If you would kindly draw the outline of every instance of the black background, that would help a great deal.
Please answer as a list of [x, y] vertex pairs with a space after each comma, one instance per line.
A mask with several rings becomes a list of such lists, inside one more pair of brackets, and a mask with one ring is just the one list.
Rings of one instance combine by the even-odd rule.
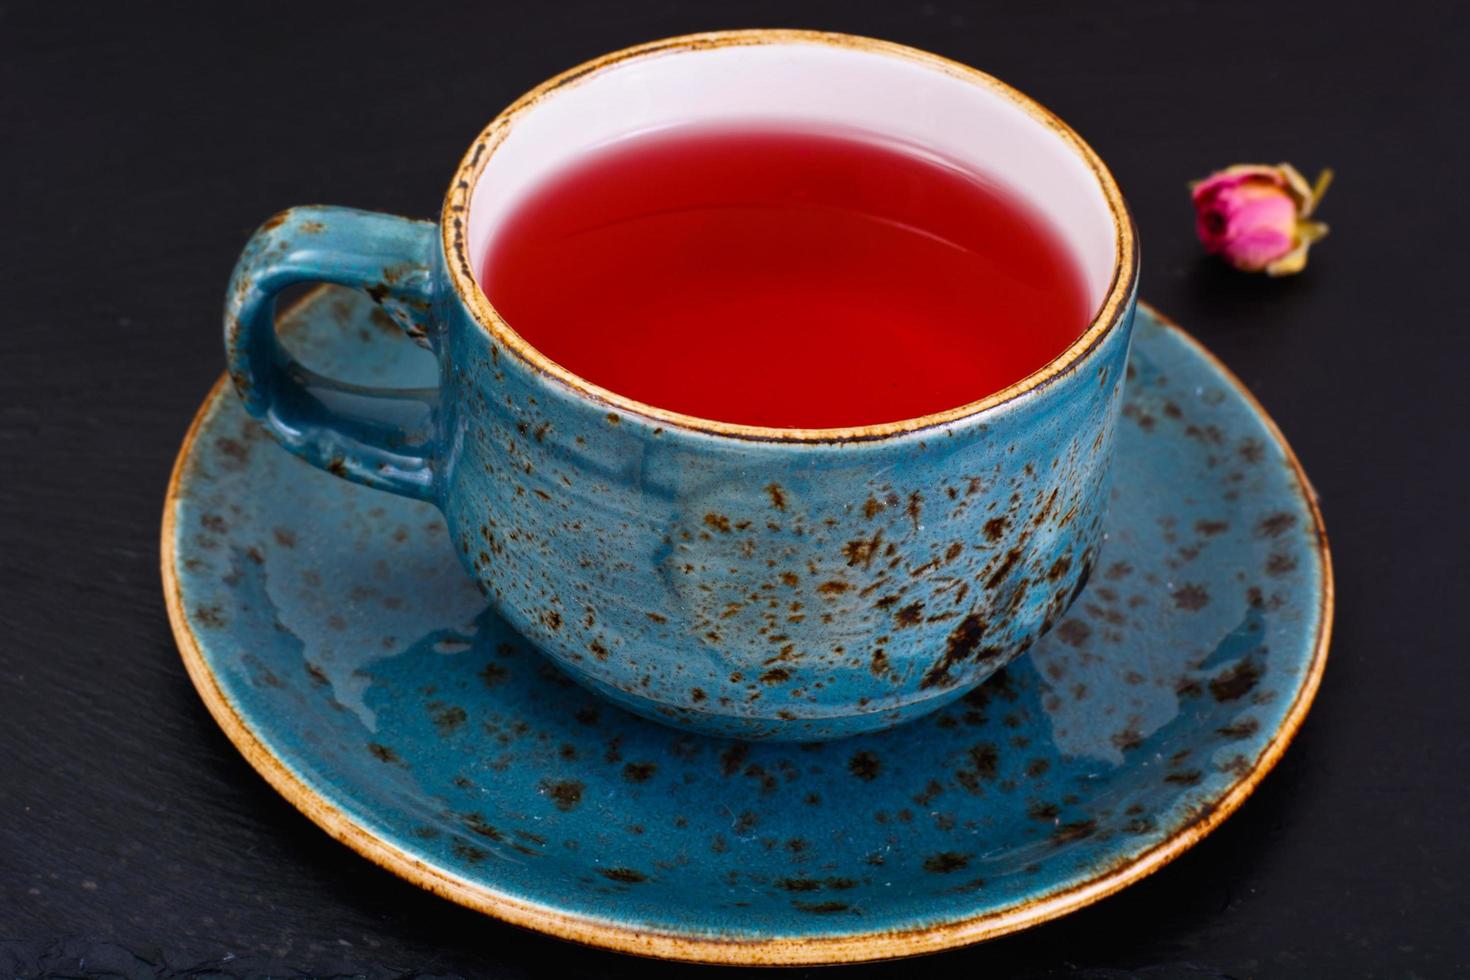
[[[212, 962], [220, 975], [293, 974], [669, 977], [690, 969], [580, 948], [502, 925], [422, 893], [335, 844], [265, 786], [213, 725], [185, 677], [166, 624], [157, 568], [158, 523], [171, 459], [197, 405], [221, 369], [220, 306], [228, 270], [250, 229], [281, 206], [320, 201], [432, 217], [457, 158], [488, 118], [526, 88], [586, 58], [642, 40], [720, 26], [807, 26], [887, 37], [971, 63], [1016, 84], [1070, 121], [1110, 164], [1131, 201], [1143, 240], [1143, 296], [1194, 331], [1258, 393], [1296, 448], [1322, 497], [1339, 579], [1335, 642], [1319, 699], [1293, 748], [1240, 813], [1175, 865], [1104, 903], [1025, 934], [916, 963], [854, 968], [853, 975], [1300, 976], [1470, 976], [1470, 651], [1467, 646], [1467, 312], [1465, 71], [1455, 61], [1470, 37], [1456, 4], [1295, 5], [1156, 0], [1126, 3], [607, 3], [527, 3], [387, 4], [0, 4], [0, 819], [0, 973], [169, 972]], [[1320, 215], [1334, 227], [1302, 276], [1280, 282], [1235, 274], [1198, 254], [1184, 182], [1240, 160], [1335, 166], [1340, 176]]]

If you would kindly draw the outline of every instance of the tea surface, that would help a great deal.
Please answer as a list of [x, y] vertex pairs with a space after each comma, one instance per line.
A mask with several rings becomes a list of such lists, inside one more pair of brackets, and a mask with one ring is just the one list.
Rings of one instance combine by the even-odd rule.
[[958, 407], [1000, 390], [1044, 366], [1077, 338], [1093, 315], [1080, 267], [1059, 235], [1035, 209], [1000, 183], [912, 146], [857, 132], [752, 125], [686, 125], [631, 136], [589, 152], [569, 167], [548, 174], [497, 228], [483, 268], [482, 287], [503, 318], [528, 342], [565, 368], [611, 391], [665, 409], [723, 422], [791, 428], [833, 428], [892, 422]]

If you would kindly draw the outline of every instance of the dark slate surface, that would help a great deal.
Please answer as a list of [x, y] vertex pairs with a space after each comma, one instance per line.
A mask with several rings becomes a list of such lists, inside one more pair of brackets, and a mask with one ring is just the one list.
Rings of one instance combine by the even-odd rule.
[[[1282, 424], [1322, 495], [1340, 589], [1334, 650], [1316, 708], [1279, 769], [1214, 837], [1154, 878], [1067, 920], [981, 947], [850, 974], [1135, 977], [1461, 976], [1470, 971], [1470, 790], [1464, 777], [1470, 664], [1457, 610], [1469, 590], [1465, 416], [1470, 415], [1463, 190], [1466, 17], [1455, 4], [1228, 4], [1141, 0], [1127, 4], [791, 3], [443, 5], [425, 13], [390, 4], [0, 5], [0, 288], [7, 324], [0, 334], [0, 621], [9, 632], [0, 653], [0, 973], [28, 976], [678, 976], [689, 970], [579, 948], [500, 925], [421, 893], [334, 844], [269, 790], [214, 728], [184, 675], [168, 633], [156, 570], [157, 528], [170, 461], [195, 407], [221, 368], [217, 323], [224, 279], [249, 229], [287, 203], [327, 202], [431, 216], [456, 159], [482, 124], [524, 88], [580, 60], [629, 43], [698, 29], [761, 25], [822, 27], [892, 38], [978, 65], [1032, 93], [1073, 123], [1111, 164], [1133, 203], [1143, 242], [1143, 295], [1196, 332], [1242, 376]], [[1243, 158], [1339, 168], [1322, 216], [1335, 227], [1304, 276], [1283, 282], [1239, 277], [1197, 256], [1183, 182]]]

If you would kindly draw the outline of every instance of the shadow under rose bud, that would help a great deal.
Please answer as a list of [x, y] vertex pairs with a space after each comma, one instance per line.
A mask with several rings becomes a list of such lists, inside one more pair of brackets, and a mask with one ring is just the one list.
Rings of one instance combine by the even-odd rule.
[[1304, 269], [1309, 248], [1327, 234], [1327, 225], [1309, 219], [1333, 178], [1332, 170], [1324, 168], [1314, 185], [1309, 185], [1292, 165], [1285, 163], [1276, 165], [1236, 164], [1190, 184], [1196, 215], [1196, 232], [1207, 252], [1220, 256], [1237, 269], [1275, 276], [1294, 274]]

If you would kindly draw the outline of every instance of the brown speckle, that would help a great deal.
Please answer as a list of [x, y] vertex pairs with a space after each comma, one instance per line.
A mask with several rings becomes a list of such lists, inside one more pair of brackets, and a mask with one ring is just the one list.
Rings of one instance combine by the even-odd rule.
[[467, 718], [465, 709], [458, 706], [431, 705], [431, 719], [441, 737], [450, 735], [464, 724]]
[[1229, 526], [1227, 522], [1223, 521], [1216, 521], [1201, 519], [1194, 524], [1195, 532], [1205, 537], [1211, 537], [1227, 531]]
[[558, 611], [553, 609], [543, 611], [540, 618], [543, 624], [549, 629], [553, 631], [557, 631], [561, 628], [562, 622], [562, 617]]
[[1052, 822], [1060, 815], [1060, 809], [1056, 803], [1038, 802], [1031, 805], [1027, 811], [1028, 816], [1036, 820], [1046, 822]]
[[986, 521], [983, 528], [985, 536], [992, 542], [999, 541], [1003, 535], [1008, 524], [1008, 518], [1004, 517], [997, 517]]
[[245, 462], [249, 457], [250, 450], [248, 446], [228, 437], [221, 437], [216, 440], [216, 448], [222, 453], [241, 463]]
[[634, 884], [643, 882], [647, 880], [647, 876], [641, 872], [630, 868], [620, 867], [599, 869], [599, 873], [609, 880], [621, 883]]
[[1259, 728], [1259, 722], [1253, 718], [1248, 718], [1216, 729], [1217, 734], [1232, 740], [1247, 738], [1255, 734]]
[[931, 779], [923, 790], [912, 798], [916, 804], [922, 807], [927, 807], [933, 800], [944, 792], [944, 786], [937, 780]]
[[657, 764], [650, 762], [628, 762], [623, 769], [623, 777], [626, 781], [634, 783], [644, 783], [653, 775], [657, 768]]
[[1291, 528], [1295, 523], [1296, 519], [1294, 515], [1288, 512], [1279, 512], [1270, 515], [1261, 520], [1256, 529], [1257, 536], [1264, 537], [1278, 537]]
[[1090, 837], [1096, 830], [1096, 821], [1091, 818], [1060, 825], [1052, 832], [1051, 839], [1055, 844], [1060, 845]]
[[489, 857], [489, 852], [484, 849], [461, 840], [455, 840], [450, 847], [457, 858], [472, 864], [477, 864]]
[[1265, 565], [1265, 570], [1268, 575], [1275, 577], [1286, 574], [1296, 569], [1298, 563], [1296, 558], [1292, 555], [1284, 553], [1272, 553], [1268, 558]]
[[761, 674], [758, 679], [762, 684], [771, 685], [782, 683], [790, 679], [790, 673], [786, 668], [777, 667], [768, 670]]
[[1083, 620], [1076, 618], [1069, 618], [1061, 623], [1056, 629], [1056, 635], [1065, 643], [1075, 648], [1079, 648], [1085, 645], [1091, 636], [1092, 632], [1091, 627]]
[[721, 771], [726, 776], [732, 776], [740, 770], [749, 752], [749, 747], [744, 743], [735, 743], [720, 753]]
[[1164, 777], [1164, 782], [1186, 786], [1192, 786], [1198, 783], [1203, 775], [1198, 769], [1176, 772], [1171, 772]]
[[1143, 736], [1135, 727], [1129, 727], [1111, 736], [1111, 743], [1121, 751], [1131, 751], [1142, 745], [1144, 740]]
[[1208, 686], [1211, 694], [1216, 701], [1225, 702], [1236, 700], [1250, 692], [1257, 684], [1261, 676], [1261, 671], [1254, 661], [1246, 659], [1241, 661], [1217, 677], [1209, 681]]
[[200, 626], [213, 629], [223, 628], [227, 624], [227, 620], [223, 613], [222, 607], [217, 605], [195, 607], [194, 618]]
[[982, 781], [988, 781], [996, 778], [999, 764], [999, 752], [994, 744], [986, 742], [974, 745], [967, 752], [969, 764], [955, 772], [956, 780], [966, 789], [972, 792], [978, 792]]
[[582, 782], [575, 780], [561, 780], [555, 781], [543, 780], [540, 786], [542, 792], [553, 800], [558, 810], [565, 812], [571, 810], [580, 803], [584, 787]]
[[968, 867], [971, 854], [949, 851], [929, 855], [923, 862], [923, 867], [926, 872], [942, 874], [948, 874]]
[[856, 777], [864, 781], [872, 781], [879, 775], [881, 768], [880, 760], [872, 752], [864, 750], [856, 753], [850, 758], [848, 766], [850, 772]]
[[399, 764], [401, 760], [397, 753], [391, 748], [381, 744], [373, 742], [367, 744], [368, 752], [381, 762], [392, 764]]
[[1020, 559], [1022, 553], [1021, 548], [1017, 547], [1010, 550], [995, 572], [988, 578], [985, 584], [986, 589], [993, 590], [1003, 581]]
[[482, 814], [477, 812], [462, 815], [461, 822], [464, 827], [474, 833], [497, 842], [504, 840], [504, 834], [493, 826], [487, 823]]
[[1059, 492], [1058, 488], [1053, 488], [1047, 498], [1045, 503], [1036, 513], [1030, 522], [1035, 526], [1039, 526], [1043, 524], [1047, 516], [1049, 516], [1055, 505]]
[[1174, 604], [1178, 608], [1190, 611], [1197, 611], [1207, 605], [1209, 601], [1209, 596], [1207, 592], [1202, 586], [1195, 584], [1185, 584], [1172, 593]]
[[846, 582], [838, 580], [832, 580], [823, 583], [817, 587], [817, 591], [821, 594], [831, 596], [839, 595], [846, 592], [851, 589], [851, 585]]
[[907, 506], [906, 511], [914, 527], [918, 528], [921, 520], [922, 506], [922, 496], [920, 492], [915, 491], [910, 493]]
[[711, 512], [704, 515], [703, 523], [721, 533], [727, 534], [731, 533], [731, 523], [728, 517], [723, 515]]
[[798, 892], [809, 892], [821, 890], [823, 886], [819, 879], [804, 878], [783, 878], [774, 882], [775, 886], [784, 890]]
[[667, 622], [667, 617], [656, 612], [648, 611], [646, 614], [647, 618], [656, 623], [663, 624]]
[[786, 497], [781, 487], [777, 484], [773, 482], [765, 488], [770, 499], [772, 507], [783, 512], [786, 508]]
[[507, 679], [509, 675], [508, 669], [498, 664], [492, 662], [486, 664], [479, 672], [479, 676], [487, 688], [494, 688]]
[[962, 620], [951, 633], [947, 641], [946, 651], [939, 661], [927, 672], [920, 684], [921, 690], [938, 685], [951, 682], [950, 669], [970, 656], [977, 648], [984, 633], [985, 625], [978, 613], [971, 613]]
[[847, 903], [837, 902], [808, 903], [799, 901], [793, 901], [793, 906], [802, 911], [817, 914], [832, 914], [847, 911], [850, 907]]
[[898, 626], [902, 628], [918, 624], [921, 620], [924, 607], [924, 602], [914, 602], [899, 609], [895, 616], [895, 620]]
[[882, 531], [878, 531], [869, 539], [858, 538], [848, 542], [843, 549], [843, 553], [849, 567], [855, 567], [860, 566], [866, 569], [880, 550], [882, 539]]

